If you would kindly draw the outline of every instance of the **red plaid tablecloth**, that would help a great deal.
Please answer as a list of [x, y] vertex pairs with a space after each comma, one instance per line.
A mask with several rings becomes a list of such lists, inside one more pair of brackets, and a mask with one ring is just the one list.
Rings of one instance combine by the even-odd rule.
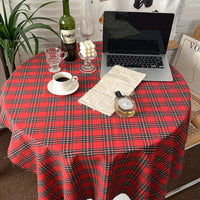
[[109, 117], [80, 104], [77, 100], [100, 80], [101, 43], [97, 43], [98, 56], [94, 61], [98, 67], [97, 71], [91, 74], [80, 73], [79, 68], [83, 61], [79, 59], [70, 63], [61, 62], [62, 71], [67, 71], [79, 77], [80, 88], [74, 94], [67, 96], [57, 96], [50, 93], [47, 89], [47, 84], [52, 78], [52, 73], [49, 72], [44, 53], [39, 54], [18, 67], [11, 77], [2, 87], [1, 102], [2, 109], [1, 114], [1, 120], [12, 132], [11, 140], [8, 151], [8, 155], [12, 162], [26, 169], [31, 170], [37, 174], [39, 200], [51, 200], [83, 200], [90, 198], [97, 200], [111, 200], [118, 194], [122, 192], [127, 194], [130, 198], [135, 200], [156, 199], [160, 200], [164, 198], [169, 177], [176, 177], [181, 175], [184, 155], [184, 149], [190, 113], [190, 94], [187, 84], [176, 70], [172, 68], [174, 82], [142, 82], [135, 91], [134, 97], [137, 107], [136, 115], [131, 118], [121, 118], [116, 114]]

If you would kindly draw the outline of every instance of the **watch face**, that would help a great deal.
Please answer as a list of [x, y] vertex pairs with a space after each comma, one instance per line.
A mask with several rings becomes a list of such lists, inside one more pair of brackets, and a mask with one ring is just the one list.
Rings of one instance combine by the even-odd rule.
[[134, 105], [133, 104], [131, 100], [125, 97], [126, 98], [120, 98], [118, 102], [119, 105], [122, 109], [127, 110], [128, 110], [132, 109]]

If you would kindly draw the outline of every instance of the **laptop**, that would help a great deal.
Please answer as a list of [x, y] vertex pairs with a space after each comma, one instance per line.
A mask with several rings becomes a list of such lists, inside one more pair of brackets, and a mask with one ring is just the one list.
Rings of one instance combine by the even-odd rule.
[[100, 75], [101, 77], [109, 71], [112, 67], [116, 65], [120, 65], [136, 71], [141, 72], [147, 74], [143, 81], [173, 81], [172, 75], [168, 60], [166, 54], [169, 39], [173, 22], [174, 17], [174, 13], [160, 13], [154, 12], [150, 13], [146, 12], [138, 12], [104, 11], [103, 30], [103, 48], [101, 64], [101, 71]]

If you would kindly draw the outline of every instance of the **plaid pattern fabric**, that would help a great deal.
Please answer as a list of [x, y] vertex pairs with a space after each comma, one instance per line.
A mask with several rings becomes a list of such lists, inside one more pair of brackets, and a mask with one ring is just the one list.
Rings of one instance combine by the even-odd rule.
[[188, 87], [181, 75], [172, 67], [174, 82], [142, 82], [135, 90], [134, 97], [137, 107], [137, 111], [134, 117], [128, 118], [120, 118], [116, 113], [110, 118], [77, 102], [79, 98], [99, 81], [100, 63], [102, 45], [99, 41], [96, 45], [98, 56], [94, 61], [98, 67], [97, 71], [91, 74], [80, 73], [79, 68], [83, 61], [78, 59], [74, 62], [61, 62], [61, 69], [79, 77], [80, 88], [73, 94], [68, 96], [57, 96], [48, 92], [47, 85], [52, 78], [52, 73], [49, 72], [44, 53], [39, 54], [18, 67], [11, 77], [2, 87], [1, 102], [2, 109], [1, 120], [13, 133], [8, 151], [8, 155], [12, 162], [26, 169], [31, 170], [37, 174], [38, 182], [38, 194], [40, 200], [83, 200], [90, 198], [97, 200], [110, 200], [123, 191], [133, 200], [156, 199], [160, 200], [165, 198], [168, 177], [176, 177], [181, 174], [184, 154], [184, 148], [190, 113], [190, 95]]

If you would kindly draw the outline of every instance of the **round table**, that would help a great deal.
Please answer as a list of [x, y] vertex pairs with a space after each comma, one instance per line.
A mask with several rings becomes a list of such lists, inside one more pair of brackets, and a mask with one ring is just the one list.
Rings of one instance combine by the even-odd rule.
[[78, 100], [99, 81], [102, 43], [97, 41], [96, 46], [98, 55], [94, 62], [98, 68], [96, 72], [89, 74], [84, 74], [79, 71], [82, 60], [78, 59], [74, 62], [67, 63], [63, 61], [60, 64], [62, 71], [67, 71], [79, 77], [79, 88], [75, 93], [65, 96], [58, 96], [50, 93], [47, 89], [47, 85], [53, 74], [48, 71], [49, 67], [45, 59], [45, 54], [41, 53], [26, 61], [23, 65], [19, 66], [2, 88], [1, 99], [1, 121], [12, 131], [12, 135], [8, 151], [8, 155], [12, 162], [37, 174], [39, 200], [52, 199], [83, 200], [89, 198], [97, 200], [111, 200], [118, 194], [122, 192], [127, 194], [130, 198], [135, 200], [164, 199], [169, 178], [179, 176], [182, 171], [185, 144], [190, 114], [190, 93], [186, 83], [178, 71], [172, 67], [174, 82], [142, 82], [135, 90], [134, 97], [137, 107], [137, 111], [134, 117], [128, 118], [121, 118], [116, 113], [109, 117], [80, 104]]

